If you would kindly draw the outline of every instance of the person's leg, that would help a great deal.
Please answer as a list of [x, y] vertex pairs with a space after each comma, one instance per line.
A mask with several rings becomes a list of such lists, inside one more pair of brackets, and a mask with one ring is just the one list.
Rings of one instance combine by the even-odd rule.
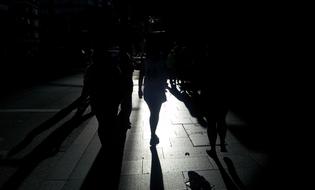
[[117, 115], [118, 105], [116, 104], [109, 104], [108, 106], [97, 110], [95, 112], [96, 117], [98, 121], [98, 133], [102, 146], [107, 146], [115, 141], [114, 135], [112, 133], [118, 126], [117, 119]]
[[[124, 147], [126, 138], [126, 134], [127, 130], [128, 129], [120, 128], [115, 135], [116, 139], [116, 146], [114, 146], [109, 150], [111, 150], [113, 154], [111, 155], [108, 164], [111, 165], [111, 168], [115, 168], [115, 170], [112, 170], [112, 175], [110, 175], [115, 185], [116, 183], [117, 187], [113, 189], [118, 189], [121, 173], [123, 159]], [[107, 153], [108, 155], [108, 152]]]
[[211, 149], [206, 152], [213, 154], [216, 154], [216, 146], [217, 132], [217, 128], [215, 120], [211, 119], [208, 116], [208, 122], [207, 133], [210, 144]]
[[220, 140], [221, 153], [222, 152], [226, 152], [227, 150], [226, 151], [225, 141], [227, 129], [227, 127], [226, 123], [224, 119], [223, 119], [219, 121], [218, 122], [218, 133]]
[[119, 114], [119, 117], [123, 126], [124, 126], [128, 129], [130, 129], [131, 128], [130, 117], [132, 110], [132, 95], [131, 93], [126, 95], [126, 96], [123, 100], [121, 104], [121, 110]]
[[133, 83], [132, 78], [130, 78], [126, 87], [124, 96], [123, 96], [121, 104], [120, 103], [121, 108], [119, 114], [119, 118], [120, 120], [122, 125], [123, 125], [128, 129], [132, 128], [131, 127], [130, 117], [132, 110], [132, 101]]
[[148, 105], [150, 112], [150, 116], [149, 120], [151, 133], [151, 138], [150, 143], [151, 145], [155, 145], [159, 143], [159, 140], [156, 134], [156, 131], [159, 119], [159, 114], [161, 107], [162, 103], [153, 103], [149, 102]]
[[[119, 185], [122, 165], [125, 141], [126, 137], [126, 129], [112, 126], [108, 126], [108, 124], [105, 125], [107, 126], [99, 127], [98, 133], [101, 140], [102, 146], [98, 156], [98, 162], [96, 170], [97, 170], [96, 176], [93, 177], [97, 179], [92, 179], [94, 183], [100, 185], [96, 189], [100, 188], [101, 189], [118, 189]], [[110, 180], [104, 184], [102, 181], [106, 180], [105, 175], [110, 176]], [[107, 170], [110, 166], [111, 170]], [[110, 130], [107, 128], [111, 128]]]
[[96, 115], [98, 122], [98, 135], [101, 142], [102, 146], [108, 146], [108, 144], [112, 142], [112, 138], [110, 134], [109, 134], [111, 131], [112, 130], [107, 128], [116, 127], [116, 123], [115, 123], [112, 121], [110, 121], [103, 116]]
[[222, 111], [220, 118], [219, 117], [217, 128], [218, 126], [218, 136], [219, 134], [220, 142], [221, 152], [226, 152], [227, 150], [226, 151], [225, 141], [227, 130], [227, 126], [225, 118], [226, 118], [227, 110], [223, 110], [225, 111]]
[[103, 164], [99, 167], [103, 167], [104, 171], [108, 168], [109, 164], [113, 169], [110, 173], [111, 179], [106, 186], [112, 189], [118, 189], [120, 177], [120, 173], [122, 164], [123, 154], [126, 135], [126, 129], [118, 123], [118, 115], [117, 117], [118, 104], [113, 104], [115, 105], [109, 106], [101, 112], [97, 112], [96, 115], [98, 122], [98, 135], [101, 142], [102, 146], [100, 154]]

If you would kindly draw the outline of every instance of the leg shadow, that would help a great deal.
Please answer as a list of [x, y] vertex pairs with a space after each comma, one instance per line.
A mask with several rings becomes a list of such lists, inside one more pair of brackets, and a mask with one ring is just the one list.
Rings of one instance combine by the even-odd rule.
[[230, 174], [234, 181], [241, 190], [245, 190], [247, 189], [243, 182], [242, 182], [237, 173], [233, 163], [231, 159], [227, 157], [224, 157], [223, 159], [225, 162], [228, 168], [228, 170]]
[[36, 147], [28, 154], [19, 161], [19, 166], [17, 170], [3, 185], [1, 189], [6, 190], [17, 190], [23, 181], [33, 170], [41, 161], [56, 154], [63, 142], [72, 131], [76, 128], [84, 121], [93, 116], [93, 113], [89, 113], [83, 116], [82, 117], [80, 111], [75, 114], [73, 118], [72, 118], [54, 131]]
[[203, 127], [207, 127], [207, 123], [204, 118], [204, 115], [201, 110], [200, 103], [200, 97], [197, 96], [199, 96], [198, 93], [193, 91], [191, 94], [189, 94], [185, 91], [179, 91], [176, 87], [167, 87], [167, 88], [171, 94], [177, 98], [178, 100], [183, 102], [189, 111], [191, 115], [192, 116], [196, 118], [199, 124]]
[[83, 109], [78, 110], [78, 115], [83, 114], [83, 113], [88, 106], [89, 104], [89, 100], [81, 96], [72, 103], [60, 111], [52, 117], [41, 124], [34, 129], [29, 133], [26, 136], [21, 142], [12, 148], [9, 152], [7, 156], [9, 157], [15, 155], [31, 143], [36, 136], [49, 129], [53, 126], [58, 122], [64, 118], [72, 111], [76, 108], [79, 107]]
[[156, 146], [151, 146], [150, 148], [152, 156], [151, 164], [151, 168], [150, 185], [150, 190], [164, 190], [163, 174], [162, 171], [158, 155], [157, 151]]
[[235, 184], [231, 178], [230, 178], [228, 174], [225, 170], [223, 166], [219, 160], [219, 159], [216, 154], [212, 154], [210, 155], [209, 155], [215, 162], [218, 167], [223, 180], [226, 186], [226, 189], [229, 190], [239, 190], [239, 189]]
[[[82, 185], [80, 189], [82, 190], [99, 189], [118, 189], [119, 185], [121, 172], [124, 147], [126, 136], [126, 130], [122, 130], [121, 133], [116, 133], [114, 138], [109, 138], [106, 141], [107, 144], [103, 144], [93, 164]], [[115, 140], [115, 142], [112, 141]]]

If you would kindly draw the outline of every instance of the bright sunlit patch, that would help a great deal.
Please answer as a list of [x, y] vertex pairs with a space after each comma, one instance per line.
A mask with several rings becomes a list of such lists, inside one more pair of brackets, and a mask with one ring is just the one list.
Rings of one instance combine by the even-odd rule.
[[[138, 93], [138, 86], [135, 84], [133, 92], [133, 111], [130, 119], [132, 123], [132, 128], [128, 131], [125, 146], [124, 162], [122, 170], [122, 175], [140, 171], [142, 169], [137, 167], [142, 167], [144, 171], [151, 171], [150, 166], [152, 155], [150, 149], [150, 144], [151, 134], [149, 122], [150, 112], [148, 107], [146, 103], [143, 98], [139, 100]], [[177, 122], [185, 121], [182, 119], [187, 119], [192, 118], [189, 113], [189, 112], [184, 103], [180, 101], [169, 92], [166, 91], [167, 101], [163, 103], [159, 115], [159, 120], [157, 128], [156, 133], [159, 138], [159, 144], [156, 146], [160, 159], [164, 159], [163, 153], [163, 149], [168, 149], [172, 147], [172, 150], [177, 147], [174, 139], [185, 139], [190, 142], [182, 124]], [[143, 164], [150, 164], [147, 166], [139, 164], [139, 160], [143, 160]]]

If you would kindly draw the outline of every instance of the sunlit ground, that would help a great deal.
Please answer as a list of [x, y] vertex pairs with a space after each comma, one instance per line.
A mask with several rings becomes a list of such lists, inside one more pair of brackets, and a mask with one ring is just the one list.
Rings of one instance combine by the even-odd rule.
[[[127, 134], [120, 185], [120, 189], [150, 189], [150, 183], [156, 175], [152, 175], [153, 168], [156, 168], [156, 163], [160, 168], [164, 189], [188, 189], [185, 183], [188, 180], [187, 171], [196, 171], [204, 176], [210, 183], [215, 185], [217, 189], [226, 189], [222, 176], [216, 163], [206, 154], [206, 150], [210, 148], [206, 130], [205, 128], [198, 124], [196, 118], [192, 117], [184, 103], [180, 101], [169, 92], [166, 92], [167, 100], [162, 106], [160, 113], [160, 117], [156, 133], [160, 139], [160, 143], [156, 146], [158, 154], [158, 164], [156, 158], [152, 159], [149, 142], [151, 136], [149, 122], [149, 110], [145, 101], [138, 98], [138, 81], [134, 79], [133, 104], [133, 111], [131, 117], [132, 127]], [[249, 152], [228, 130], [226, 141], [228, 152], [224, 154], [220, 152], [219, 146], [216, 147], [221, 162], [226, 169], [226, 166], [223, 160], [224, 156], [230, 158], [235, 165], [239, 174], [239, 178], [246, 184], [250, 184], [257, 172], [263, 164], [264, 158], [262, 154], [255, 152]], [[242, 122], [230, 112], [227, 117], [229, 124]], [[217, 144], [220, 144], [218, 139]]]

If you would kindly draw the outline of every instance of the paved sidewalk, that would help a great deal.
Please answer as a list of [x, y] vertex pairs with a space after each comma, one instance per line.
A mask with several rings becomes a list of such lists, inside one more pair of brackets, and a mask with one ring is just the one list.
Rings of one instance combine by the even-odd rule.
[[[28, 185], [22, 185], [21, 189], [37, 189], [41, 181], [42, 177], [54, 164], [54, 160], [58, 159], [59, 155], [66, 151], [84, 128], [86, 121], [79, 126], [71, 125], [72, 119], [76, 110], [71, 110], [65, 114], [53, 120], [52, 119], [79, 97], [82, 89], [83, 74], [79, 72], [67, 76], [31, 86], [21, 88], [11, 92], [7, 92], [7, 96], [1, 97], [0, 102], [0, 188], [9, 179], [13, 179], [14, 184], [18, 185], [27, 177], [24, 183], [28, 183], [28, 178], [32, 178], [32, 182], [28, 188], [24, 188]], [[22, 142], [25, 137], [29, 137], [27, 139], [16, 153], [10, 157], [6, 158], [7, 153], [14, 147]], [[56, 145], [59, 149], [58, 153], [55, 155], [52, 145]], [[32, 162], [25, 161], [27, 157]], [[41, 171], [39, 175], [36, 174], [37, 171]]]
[[[188, 172], [193, 171], [204, 177], [216, 190], [221, 190], [230, 189], [233, 185], [239, 189], [251, 189], [251, 187], [262, 171], [268, 158], [267, 155], [261, 152], [255, 152], [246, 148], [240, 142], [228, 129], [226, 141], [228, 151], [225, 153], [220, 153], [219, 145], [217, 149], [219, 160], [215, 161], [206, 154], [206, 150], [210, 148], [205, 128], [199, 125], [196, 118], [192, 117], [185, 104], [174, 97], [171, 93], [167, 92], [167, 101], [162, 106], [160, 113], [160, 118], [157, 131], [160, 141], [156, 148], [157, 155], [154, 149], [150, 150], [149, 139], [150, 141], [149, 111], [147, 106], [143, 99], [139, 99], [137, 95], [137, 80], [135, 72], [133, 98], [133, 111], [131, 116], [132, 128], [127, 132], [127, 136], [122, 167], [120, 185], [120, 189], [133, 190], [163, 189], [158, 187], [164, 187], [165, 190], [177, 190], [190, 189], [186, 183], [189, 179]], [[97, 122], [94, 116], [80, 125], [81, 129], [79, 134], [66, 146], [53, 156], [42, 161], [23, 182], [19, 189], [24, 190], [32, 189], [49, 190], [71, 190], [80, 189], [85, 179], [97, 156], [101, 146], [97, 134]], [[226, 119], [229, 125], [243, 125], [242, 121], [230, 111]], [[105, 175], [108, 171], [104, 171], [104, 189], [106, 189], [106, 180], [111, 180]]]
[[[247, 149], [228, 131], [226, 140], [228, 153], [219, 153], [219, 161], [222, 165], [224, 169], [220, 168], [216, 162], [206, 154], [206, 149], [210, 149], [206, 129], [199, 125], [196, 118], [192, 117], [184, 103], [178, 100], [171, 94], [167, 91], [167, 102], [164, 103], [161, 109], [159, 123], [157, 129], [157, 134], [160, 138], [160, 144], [157, 146], [158, 158], [162, 173], [164, 188], [168, 190], [183, 189], [189, 189], [185, 183], [189, 180], [188, 175], [188, 171], [194, 171], [203, 176], [216, 190], [227, 189], [226, 183], [228, 176], [241, 189], [245, 186], [250, 187], [253, 181], [259, 174], [267, 158], [266, 154], [254, 152]], [[126, 145], [120, 185], [120, 189], [150, 189], [150, 178], [154, 177], [159, 178], [153, 173], [156, 166], [157, 159], [152, 157], [149, 144], [150, 137], [149, 116], [149, 111], [147, 106], [143, 99], [139, 100], [134, 92], [134, 111], [132, 115], [133, 127], [128, 133]], [[242, 121], [230, 112], [226, 118], [228, 124], [239, 125], [243, 125]], [[234, 169], [234, 174], [229, 172]], [[137, 92], [137, 85], [134, 91]], [[217, 151], [220, 152], [219, 145]], [[223, 170], [228, 173], [225, 175]]]

